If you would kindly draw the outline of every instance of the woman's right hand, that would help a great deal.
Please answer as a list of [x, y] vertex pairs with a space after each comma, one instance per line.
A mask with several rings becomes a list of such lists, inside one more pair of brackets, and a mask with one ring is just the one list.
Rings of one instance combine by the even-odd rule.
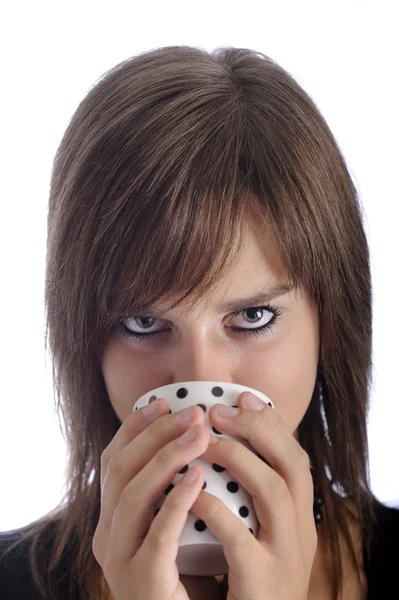
[[[148, 406], [159, 409], [155, 414], [146, 416], [144, 407], [128, 416], [101, 456], [101, 514], [93, 539], [92, 547], [95, 558], [100, 565], [115, 600], [193, 600], [197, 598], [220, 598], [219, 585], [214, 577], [179, 576], [176, 560], [179, 538], [191, 507], [201, 492], [204, 481], [204, 471], [197, 465], [191, 468], [168, 494], [157, 515], [153, 519], [155, 504], [180, 469], [206, 451], [209, 441], [209, 432], [204, 426], [204, 412], [200, 407], [194, 406], [171, 415], [166, 400], [159, 398]], [[197, 437], [187, 444], [181, 444], [177, 438], [189, 430], [195, 432]], [[184, 485], [184, 477], [194, 471], [199, 477], [189, 485]], [[189, 422], [179, 422], [178, 416], [191, 410], [193, 415]]]

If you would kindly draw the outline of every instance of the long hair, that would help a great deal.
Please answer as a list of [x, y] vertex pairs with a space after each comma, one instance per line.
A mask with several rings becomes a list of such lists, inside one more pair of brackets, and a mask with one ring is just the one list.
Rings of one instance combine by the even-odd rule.
[[[75, 584], [82, 598], [108, 598], [107, 586], [92, 552], [92, 540], [100, 515], [100, 455], [121, 426], [106, 391], [99, 358], [102, 341], [123, 315], [134, 314], [134, 307], [149, 305], [163, 297], [173, 308], [186, 299], [197, 300], [210, 290], [235, 261], [247, 220], [252, 218], [266, 246], [273, 237], [278, 243], [289, 282], [310, 292], [318, 307], [321, 341], [318, 371], [323, 393], [315, 389], [307, 412], [299, 428], [299, 441], [310, 457], [316, 481], [325, 498], [324, 514], [330, 537], [336, 599], [343, 585], [338, 529], [343, 533], [361, 574], [346, 519], [345, 497], [351, 500], [357, 512], [365, 546], [369, 550], [372, 527], [372, 499], [368, 471], [367, 420], [371, 375], [372, 311], [369, 254], [359, 197], [337, 142], [315, 103], [290, 74], [269, 57], [253, 50], [224, 47], [210, 53], [195, 47], [175, 46], [151, 50], [125, 60], [104, 74], [81, 101], [66, 130], [54, 159], [49, 200], [45, 295], [46, 317], [46, 348], [50, 348], [56, 406], [68, 448], [67, 487], [62, 503], [53, 511], [33, 524], [29, 532], [31, 567], [43, 598], [54, 598], [51, 588], [66, 551], [72, 549], [67, 576], [71, 582], [70, 599]], [[50, 563], [41, 568], [38, 558], [43, 537], [54, 526], [56, 532]]]

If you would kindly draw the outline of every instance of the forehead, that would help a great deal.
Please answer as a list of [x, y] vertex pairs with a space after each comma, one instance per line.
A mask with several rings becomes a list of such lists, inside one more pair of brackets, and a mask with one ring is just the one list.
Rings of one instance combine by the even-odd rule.
[[[244, 302], [246, 298], [266, 302], [293, 289], [287, 279], [280, 251], [276, 243], [266, 236], [264, 238], [252, 227], [247, 227], [240, 247], [234, 261], [228, 267], [218, 279], [213, 281], [211, 286], [204, 290], [200, 297], [195, 298], [189, 296], [177, 306], [179, 311], [189, 311], [198, 306], [207, 307], [211, 305], [219, 312], [226, 312], [231, 311], [242, 302]], [[167, 311], [168, 298], [161, 298], [150, 307], [156, 312]]]

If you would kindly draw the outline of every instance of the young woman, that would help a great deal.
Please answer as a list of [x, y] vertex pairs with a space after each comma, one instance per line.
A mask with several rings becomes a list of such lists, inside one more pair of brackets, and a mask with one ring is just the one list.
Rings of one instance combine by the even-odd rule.
[[[63, 504], [30, 526], [1, 535], [0, 598], [17, 598], [148, 600], [226, 599], [231, 600], [312, 600], [384, 598], [399, 592], [393, 563], [398, 554], [399, 512], [376, 501], [369, 487], [366, 425], [371, 375], [372, 310], [369, 254], [357, 192], [333, 135], [313, 101], [287, 72], [265, 55], [247, 49], [223, 48], [211, 53], [192, 47], [168, 47], [146, 52], [121, 63], [101, 77], [80, 104], [67, 129], [55, 157], [49, 205], [46, 283], [47, 337], [52, 355], [55, 393], [69, 448], [68, 488]], [[201, 408], [172, 414], [165, 399], [152, 403], [155, 413], [131, 412], [135, 402], [143, 393], [165, 384], [191, 380], [229, 381], [257, 388], [272, 399], [276, 408], [255, 409], [240, 395], [237, 416], [221, 416], [214, 406], [209, 414], [217, 432], [229, 432], [248, 440], [258, 454], [253, 454], [236, 442], [207, 433]], [[198, 478], [175, 486], [154, 518], [154, 504], [178, 471], [198, 456], [226, 467], [252, 494], [261, 528], [256, 538], [221, 501], [204, 491], [204, 474], [199, 466], [190, 469]], [[223, 578], [179, 576], [175, 562], [178, 538], [191, 509], [222, 542], [229, 569]], [[189, 444], [177, 441], [187, 430], [197, 435]]]

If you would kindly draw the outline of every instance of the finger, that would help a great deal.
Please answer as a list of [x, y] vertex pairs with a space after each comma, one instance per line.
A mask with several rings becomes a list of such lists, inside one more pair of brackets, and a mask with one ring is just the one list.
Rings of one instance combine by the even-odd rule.
[[242, 521], [217, 497], [205, 491], [201, 491], [191, 508], [191, 512], [204, 522], [209, 529], [221, 542], [226, 560], [237, 578], [243, 580], [251, 580], [259, 573], [259, 569], [265, 570], [267, 566], [265, 562], [267, 556], [255, 537]]
[[[299, 539], [297, 523], [297, 515], [293, 501], [286, 484], [282, 477], [262, 461], [250, 450], [237, 441], [226, 438], [220, 438], [217, 444], [208, 446], [207, 451], [198, 458], [217, 464], [231, 473], [232, 478], [252, 496], [254, 506], [260, 525], [257, 540], [269, 549], [273, 546], [274, 551], [282, 555], [286, 555], [293, 543]], [[248, 529], [237, 516], [238, 521]], [[197, 504], [193, 506], [193, 510], [197, 510]], [[226, 543], [230, 538], [226, 537]]]
[[103, 452], [101, 458], [101, 485], [105, 477], [110, 458], [125, 447], [156, 419], [161, 416], [169, 413], [169, 407], [165, 399], [159, 398], [149, 405], [155, 412], [151, 414], [146, 414], [146, 410], [148, 406], [143, 407], [129, 415], [122, 424], [110, 443]]
[[176, 419], [183, 411], [170, 415], [164, 415], [154, 420], [146, 429], [142, 431], [124, 447], [113, 455], [107, 462], [107, 469], [104, 475], [101, 497], [101, 511], [100, 515], [101, 525], [105, 530], [110, 531], [113, 515], [118, 504], [123, 490], [134, 477], [144, 468], [160, 449], [186, 431], [189, 425], [202, 424], [204, 420], [204, 414], [202, 408], [194, 407], [191, 422], [180, 422]]
[[209, 438], [209, 432], [202, 426], [195, 426], [189, 429], [196, 431], [198, 437], [186, 444], [181, 444], [181, 437], [171, 442], [162, 448], [158, 452], [140, 472], [125, 488], [122, 493], [112, 519], [111, 530], [111, 541], [113, 554], [118, 561], [123, 561], [134, 555], [147, 535], [153, 515], [155, 504], [165, 491], [179, 470], [203, 453], [208, 444]]
[[311, 475], [309, 457], [287, 428], [277, 411], [263, 403], [263, 410], [255, 411], [246, 409], [243, 405], [244, 396], [240, 396], [238, 404], [240, 413], [232, 419], [218, 417], [215, 410], [215, 405], [210, 412], [210, 418], [215, 424], [216, 430], [247, 440], [252, 447], [263, 457], [276, 473], [280, 475], [285, 482], [293, 500], [302, 529], [307, 535], [313, 520], [313, 483]]
[[190, 510], [201, 490], [204, 482], [204, 474], [200, 466], [193, 466], [185, 474], [168, 494], [163, 504], [152, 522], [142, 545], [139, 551], [143, 558], [144, 564], [152, 563], [153, 568], [157, 570], [169, 568], [175, 564], [178, 551], [178, 543]]

